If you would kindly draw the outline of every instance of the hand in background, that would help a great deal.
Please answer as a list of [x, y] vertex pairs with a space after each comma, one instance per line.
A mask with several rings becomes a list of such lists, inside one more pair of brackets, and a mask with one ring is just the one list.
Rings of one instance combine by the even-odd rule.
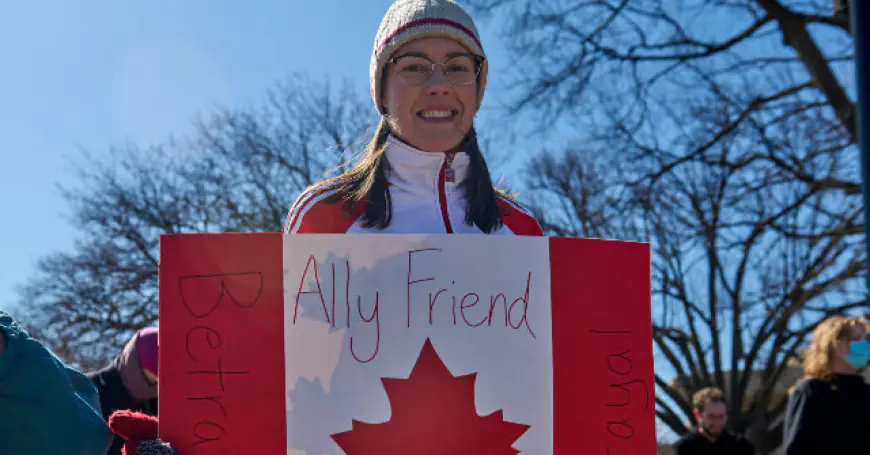
[[159, 422], [157, 418], [143, 413], [129, 410], [118, 410], [113, 413], [108, 421], [108, 425], [111, 430], [125, 440], [122, 451], [122, 455], [179, 455], [178, 451], [166, 443], [158, 439]]

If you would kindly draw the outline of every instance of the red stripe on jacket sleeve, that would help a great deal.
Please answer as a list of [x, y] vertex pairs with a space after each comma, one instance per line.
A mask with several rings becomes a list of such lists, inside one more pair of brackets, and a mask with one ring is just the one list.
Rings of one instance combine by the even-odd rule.
[[330, 203], [321, 200], [312, 203], [311, 207], [306, 212], [301, 214], [297, 220], [298, 228], [296, 228], [295, 233], [319, 233], [323, 234], [338, 233], [346, 233], [362, 214], [364, 210], [365, 204], [361, 203], [356, 204], [350, 211], [342, 202]]
[[541, 227], [535, 218], [527, 211], [522, 208], [517, 204], [502, 197], [497, 197], [497, 202], [503, 223], [516, 235], [533, 236], [543, 236], [543, 232]]
[[346, 233], [350, 228], [363, 213], [365, 206], [364, 202], [356, 203], [350, 211], [345, 203], [339, 202], [326, 202], [329, 198], [335, 194], [335, 189], [328, 187], [319, 191], [307, 190], [300, 195], [294, 203], [287, 216], [282, 230], [283, 234], [306, 233]]
[[297, 224], [298, 224], [299, 218], [319, 196], [325, 196], [329, 189], [316, 190], [309, 188], [302, 192], [291, 207], [283, 227], [283, 233], [293, 233]]

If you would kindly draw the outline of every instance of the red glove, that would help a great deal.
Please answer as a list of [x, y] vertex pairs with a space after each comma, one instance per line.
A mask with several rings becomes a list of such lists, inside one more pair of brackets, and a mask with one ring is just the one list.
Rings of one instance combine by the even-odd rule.
[[110, 430], [125, 440], [122, 451], [122, 455], [181, 455], [168, 444], [158, 440], [158, 418], [141, 413], [127, 410], [120, 410], [113, 413], [110, 418], [108, 423]]

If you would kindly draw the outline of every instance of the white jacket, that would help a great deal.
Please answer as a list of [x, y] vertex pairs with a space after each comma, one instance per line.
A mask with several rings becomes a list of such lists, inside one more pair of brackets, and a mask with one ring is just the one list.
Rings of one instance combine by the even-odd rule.
[[[390, 225], [384, 229], [362, 227], [359, 222], [361, 208], [353, 210], [351, 217], [342, 203], [326, 203], [325, 199], [335, 194], [336, 190], [328, 188], [315, 190], [309, 189], [302, 193], [290, 210], [283, 229], [284, 233], [440, 233], [481, 234], [481, 230], [475, 225], [465, 224], [466, 202], [464, 192], [459, 184], [469, 172], [469, 157], [466, 153], [449, 154], [425, 152], [412, 147], [390, 136], [385, 154], [390, 166], [387, 178], [391, 198], [392, 216]], [[516, 203], [498, 196], [497, 201], [504, 225], [490, 234], [497, 235], [543, 235], [540, 226], [531, 214]]]

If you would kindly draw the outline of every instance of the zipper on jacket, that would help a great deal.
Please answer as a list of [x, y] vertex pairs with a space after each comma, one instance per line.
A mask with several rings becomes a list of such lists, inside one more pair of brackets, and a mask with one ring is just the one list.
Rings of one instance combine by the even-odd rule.
[[438, 187], [440, 208], [446, 231], [449, 234], [453, 233], [453, 229], [450, 220], [446, 192], [446, 182], [451, 182], [452, 184], [455, 180], [455, 171], [451, 168], [455, 153], [453, 152], [445, 152], [445, 159], [442, 165], [439, 177]]

